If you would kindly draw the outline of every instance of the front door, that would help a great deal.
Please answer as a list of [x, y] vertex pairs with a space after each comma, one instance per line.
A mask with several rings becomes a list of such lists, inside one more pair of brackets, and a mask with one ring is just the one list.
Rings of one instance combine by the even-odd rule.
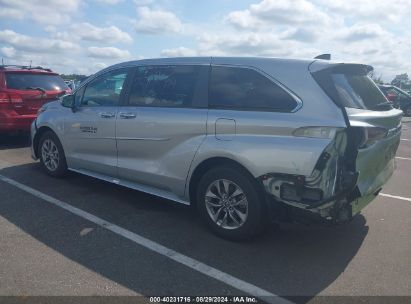
[[115, 136], [115, 126], [119, 104], [123, 96], [122, 91], [128, 72], [126, 68], [105, 73], [98, 77], [81, 89], [75, 93], [77, 108], [75, 112], [71, 112], [66, 118], [65, 123], [65, 138], [67, 159], [68, 165], [71, 169], [80, 170], [85, 170], [114, 177], [117, 177], [117, 152]]
[[185, 66], [178, 65], [174, 66], [141, 66], [136, 68], [133, 78], [130, 82], [130, 93], [127, 105], [119, 108], [116, 131], [118, 154], [118, 170], [120, 178], [126, 180], [166, 190], [181, 196], [184, 194], [185, 181], [192, 161], [197, 150], [206, 135], [207, 109], [207, 84], [209, 65], [200, 66], [190, 65]]

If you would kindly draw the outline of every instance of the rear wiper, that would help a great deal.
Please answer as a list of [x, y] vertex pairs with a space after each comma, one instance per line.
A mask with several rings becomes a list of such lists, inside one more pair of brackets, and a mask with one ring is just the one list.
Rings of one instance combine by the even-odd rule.
[[44, 94], [46, 94], [46, 90], [40, 87], [27, 87], [24, 89], [29, 90], [36, 90], [40, 91]]

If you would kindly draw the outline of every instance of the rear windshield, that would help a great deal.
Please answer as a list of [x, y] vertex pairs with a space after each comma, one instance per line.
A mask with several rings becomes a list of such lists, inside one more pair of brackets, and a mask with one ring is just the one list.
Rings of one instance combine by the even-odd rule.
[[23, 73], [6, 73], [6, 86], [10, 89], [27, 90], [31, 88], [39, 88], [43, 89], [47, 91], [59, 91], [66, 90], [68, 87], [60, 76], [56, 75], [45, 74]]
[[385, 97], [370, 77], [365, 75], [337, 74], [332, 74], [332, 78], [342, 106], [353, 108], [375, 110], [383, 110], [384, 108], [390, 107]]

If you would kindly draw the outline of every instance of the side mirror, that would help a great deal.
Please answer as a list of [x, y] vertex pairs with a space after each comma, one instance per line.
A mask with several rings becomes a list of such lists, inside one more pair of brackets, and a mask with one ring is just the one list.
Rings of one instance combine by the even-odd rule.
[[73, 111], [74, 113], [75, 111], [75, 96], [71, 94], [70, 95], [66, 95], [62, 97], [62, 99], [61, 103], [63, 107], [71, 108]]

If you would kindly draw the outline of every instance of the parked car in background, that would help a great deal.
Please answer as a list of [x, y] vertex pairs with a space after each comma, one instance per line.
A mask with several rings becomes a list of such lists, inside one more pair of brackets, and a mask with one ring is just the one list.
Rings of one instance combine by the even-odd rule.
[[68, 87], [69, 87], [71, 91], [74, 91], [76, 87], [76, 81], [74, 80], [66, 80], [65, 82]]
[[3, 66], [0, 66], [0, 134], [29, 131], [31, 124], [37, 115], [37, 111], [46, 103], [54, 100], [63, 94], [69, 94], [71, 91], [60, 76], [48, 69], [39, 67], [17, 66]]
[[392, 101], [395, 107], [401, 109], [404, 113], [407, 116], [411, 116], [411, 95], [406, 92], [403, 90], [395, 86], [391, 85], [379, 85], [380, 90], [384, 93], [388, 100]]
[[50, 176], [62, 176], [69, 170], [149, 193], [181, 203], [194, 205], [210, 228], [219, 235], [231, 239], [241, 239], [253, 236], [264, 228], [270, 213], [275, 220], [305, 219], [314, 218], [322, 222], [337, 223], [349, 221], [377, 196], [382, 187], [392, 174], [395, 167], [395, 154], [400, 141], [402, 111], [394, 109], [368, 75], [372, 67], [358, 64], [345, 64], [321, 60], [297, 60], [253, 58], [180, 58], [133, 61], [109, 67], [90, 77], [72, 94], [42, 107], [41, 113], [31, 127], [33, 159], [40, 159], [41, 168]]

